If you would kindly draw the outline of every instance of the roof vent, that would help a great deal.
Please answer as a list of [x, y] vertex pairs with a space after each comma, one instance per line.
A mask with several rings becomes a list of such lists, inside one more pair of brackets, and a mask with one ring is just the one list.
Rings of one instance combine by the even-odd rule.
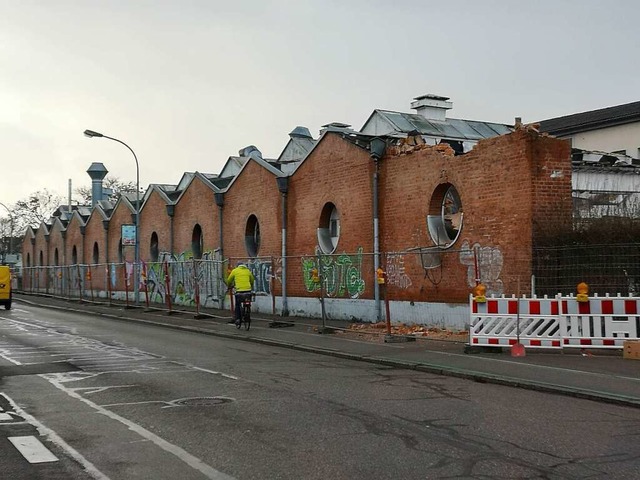
[[288, 135], [292, 138], [296, 137], [301, 138], [308, 138], [312, 139], [314, 137], [312, 137], [308, 128], [302, 126], [298, 126]]
[[339, 122], [333, 122], [322, 126], [321, 130], [320, 131], [321, 133], [325, 131], [342, 132], [352, 132], [351, 128], [351, 125]]
[[415, 97], [413, 102], [411, 104], [411, 108], [416, 110], [417, 114], [422, 116], [429, 120], [446, 121], [446, 111], [452, 108], [452, 102], [449, 102], [449, 97], [445, 97], [432, 94], [427, 94], [421, 96]]
[[253, 145], [251, 145], [244, 148], [239, 151], [239, 156], [242, 157], [249, 157], [253, 158], [262, 159], [262, 153]]
[[103, 180], [108, 172], [105, 166], [101, 163], [97, 162], [93, 162], [90, 166], [87, 172], [92, 180], [92, 193], [91, 197], [92, 207], [95, 207], [96, 204], [106, 198], [103, 191]]

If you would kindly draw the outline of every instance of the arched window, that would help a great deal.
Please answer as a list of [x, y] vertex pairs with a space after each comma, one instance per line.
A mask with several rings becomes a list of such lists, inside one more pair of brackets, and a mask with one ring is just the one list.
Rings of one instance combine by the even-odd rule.
[[99, 263], [99, 249], [98, 244], [99, 243], [95, 242], [93, 247], [93, 251], [92, 260], [93, 264], [95, 264]]
[[78, 263], [78, 259], [77, 250], [76, 246], [74, 244], [72, 251], [72, 264], [74, 264], [74, 265]]
[[124, 260], [123, 248], [122, 241], [122, 237], [121, 237], [118, 243], [118, 259], [119, 263], [122, 263]]
[[57, 246], [54, 251], [54, 265], [57, 266], [59, 265], [59, 254]]
[[43, 251], [41, 250], [39, 254], [39, 265], [42, 266], [43, 266]]
[[203, 237], [201, 225], [197, 224], [194, 227], [192, 234], [192, 251], [194, 259], [201, 259], [203, 252]]
[[150, 243], [150, 260], [153, 262], [157, 262], [159, 257], [159, 249], [158, 236], [156, 232], [153, 232], [151, 236]]
[[26, 261], [27, 265], [25, 266], [30, 267], [31, 267], [31, 262], [30, 253], [27, 253], [27, 256]]
[[340, 218], [339, 213], [336, 207], [332, 202], [327, 202], [323, 208], [320, 217], [319, 225], [317, 230], [318, 244], [322, 252], [326, 254], [331, 254], [336, 250], [340, 233]]
[[435, 244], [441, 247], [446, 248], [452, 245], [458, 238], [462, 229], [463, 217], [463, 211], [460, 197], [456, 189], [452, 184], [447, 183], [438, 185], [433, 194], [429, 206], [429, 213], [427, 217], [427, 224], [430, 235]]
[[247, 220], [245, 231], [245, 245], [247, 253], [251, 257], [256, 257], [259, 251], [261, 239], [260, 234], [260, 229], [258, 220], [256, 216], [252, 214]]

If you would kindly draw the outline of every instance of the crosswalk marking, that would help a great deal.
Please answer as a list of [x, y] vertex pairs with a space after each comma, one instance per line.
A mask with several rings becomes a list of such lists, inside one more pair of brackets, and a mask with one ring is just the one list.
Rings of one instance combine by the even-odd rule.
[[58, 458], [54, 455], [34, 436], [17, 436], [13, 437], [8, 437], [8, 440], [13, 444], [29, 463], [41, 463], [58, 461]]

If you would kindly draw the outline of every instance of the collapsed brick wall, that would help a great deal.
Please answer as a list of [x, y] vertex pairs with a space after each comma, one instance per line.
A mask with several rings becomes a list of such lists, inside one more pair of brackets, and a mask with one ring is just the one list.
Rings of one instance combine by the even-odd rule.
[[[464, 213], [462, 230], [459, 238], [442, 257], [442, 267], [430, 273], [440, 282], [430, 281], [428, 276], [411, 288], [394, 290], [394, 296], [410, 300], [465, 302], [473, 285], [477, 260], [459, 249], [476, 247], [484, 253], [479, 268], [484, 281], [494, 282], [494, 293], [514, 293], [520, 288], [524, 293], [531, 275], [531, 255], [534, 239], [554, 226], [537, 220], [546, 219], [552, 211], [554, 223], [570, 223], [571, 209], [564, 208], [571, 203], [570, 160], [565, 142], [540, 136], [535, 132], [519, 130], [511, 134], [481, 141], [467, 154], [455, 156], [449, 147], [430, 147], [419, 142], [414, 146], [391, 147], [381, 163], [382, 251], [404, 251], [411, 248], [434, 246], [434, 241], [429, 234], [425, 220], [434, 204], [438, 207], [440, 198], [436, 195], [439, 186], [449, 184], [455, 187], [460, 197]], [[417, 255], [403, 265], [417, 279], [422, 266]], [[564, 175], [549, 175], [550, 171], [562, 171]], [[566, 204], [559, 199], [568, 199]]]

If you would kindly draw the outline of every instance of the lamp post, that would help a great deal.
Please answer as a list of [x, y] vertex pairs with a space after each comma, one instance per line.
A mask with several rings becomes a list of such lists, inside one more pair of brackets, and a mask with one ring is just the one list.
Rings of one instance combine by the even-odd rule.
[[[4, 203], [0, 202], [0, 205], [6, 209], [9, 214], [10, 224], [10, 233], [8, 249], [8, 253], [11, 254], [12, 252], [13, 239], [14, 229], [14, 219], [13, 215], [11, 211]], [[2, 263], [5, 263], [6, 259], [6, 254], [5, 252], [2, 259]]]
[[136, 203], [135, 226], [135, 242], [134, 265], [134, 292], [135, 304], [139, 306], [139, 281], [138, 277], [139, 263], [139, 225], [140, 203], [139, 171], [139, 165], [137, 157], [133, 149], [124, 142], [116, 138], [112, 137], [90, 130], [85, 130], [84, 135], [90, 138], [104, 138], [112, 140], [125, 146], [133, 155], [136, 165]]

